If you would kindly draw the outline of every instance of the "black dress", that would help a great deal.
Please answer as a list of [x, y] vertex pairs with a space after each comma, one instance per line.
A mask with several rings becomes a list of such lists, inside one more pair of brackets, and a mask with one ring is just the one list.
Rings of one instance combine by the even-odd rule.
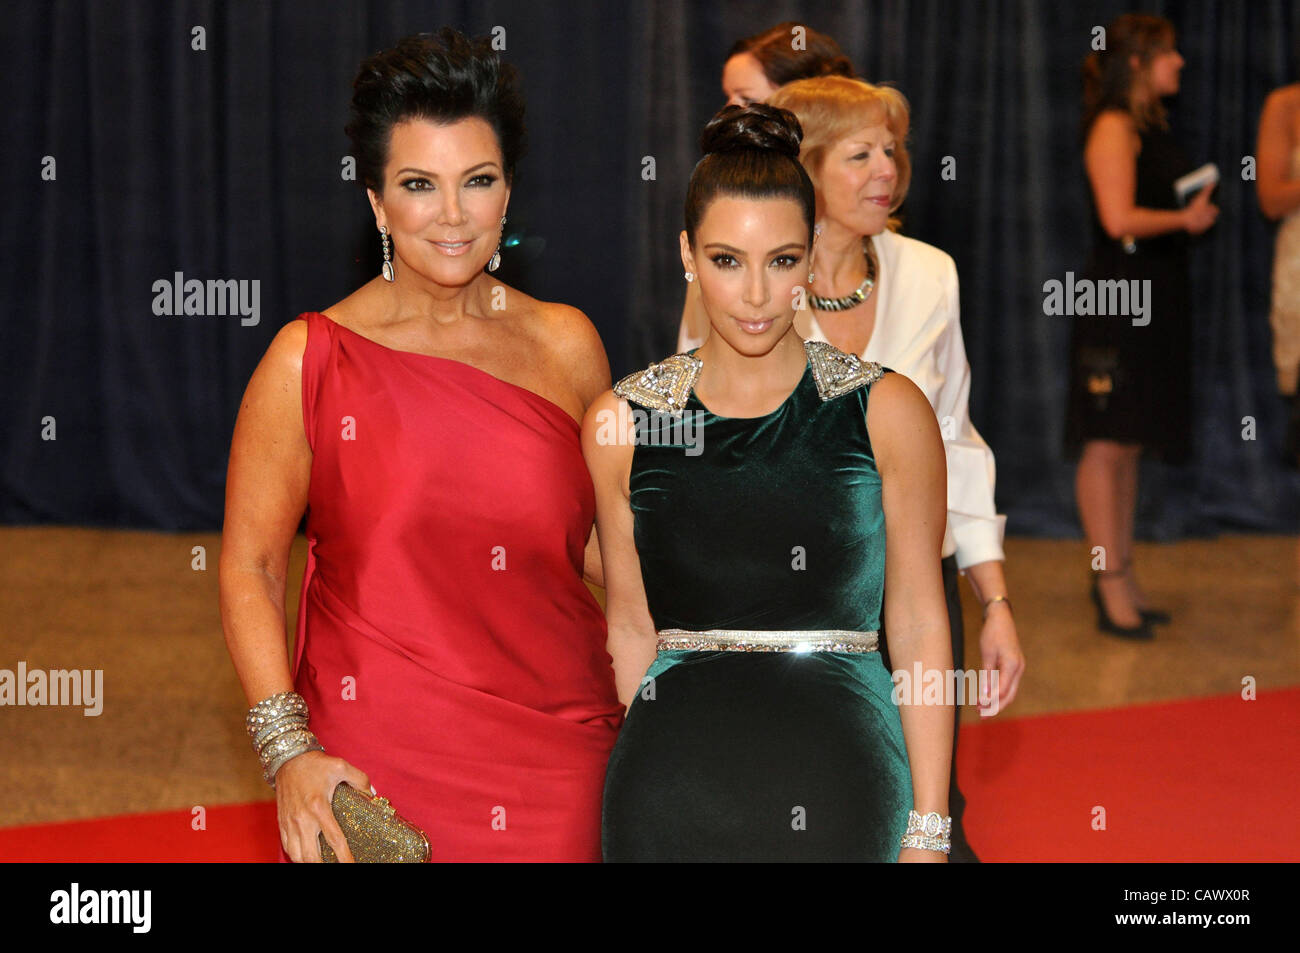
[[[1089, 188], [1092, 229], [1092, 250], [1083, 277], [1095, 283], [1108, 281], [1151, 282], [1143, 296], [1149, 309], [1136, 326], [1132, 315], [1074, 315], [1071, 319], [1070, 372], [1065, 448], [1068, 459], [1077, 459], [1085, 440], [1101, 439], [1140, 444], [1170, 464], [1182, 464], [1191, 458], [1192, 428], [1191, 306], [1188, 277], [1188, 235], [1181, 231], [1138, 240], [1129, 252], [1122, 241], [1109, 238], [1102, 226]], [[1141, 133], [1141, 150], [1137, 158], [1136, 205], [1156, 209], [1179, 209], [1172, 183], [1193, 169], [1171, 131], [1153, 130]]]

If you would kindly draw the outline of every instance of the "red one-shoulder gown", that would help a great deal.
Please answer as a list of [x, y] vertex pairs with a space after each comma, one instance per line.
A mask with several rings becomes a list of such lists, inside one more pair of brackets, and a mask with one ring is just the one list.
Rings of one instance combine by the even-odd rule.
[[396, 810], [425, 831], [435, 861], [599, 861], [601, 800], [606, 763], [622, 721], [601, 610], [581, 579], [584, 548], [593, 522], [594, 492], [581, 452], [578, 423], [547, 399], [461, 362], [387, 348], [317, 313], [307, 313], [308, 339], [302, 369], [304, 421], [313, 455], [307, 527], [309, 550], [298, 617], [293, 679], [311, 709], [310, 726], [327, 752], [358, 766]]

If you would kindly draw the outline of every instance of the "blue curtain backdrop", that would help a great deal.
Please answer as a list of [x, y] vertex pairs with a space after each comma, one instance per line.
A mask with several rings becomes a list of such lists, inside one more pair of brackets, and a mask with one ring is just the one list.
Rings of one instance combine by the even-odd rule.
[[[530, 147], [515, 187], [503, 279], [536, 296], [577, 305], [597, 323], [617, 376], [672, 352], [682, 295], [677, 246], [682, 201], [702, 124], [721, 104], [719, 69], [732, 41], [784, 20], [799, 19], [836, 37], [866, 78], [897, 84], [912, 101], [914, 175], [903, 232], [946, 249], [958, 263], [975, 421], [998, 455], [998, 503], [1015, 535], [1078, 536], [1070, 467], [1061, 457], [1068, 318], [1044, 316], [1042, 285], [1084, 263], [1087, 209], [1078, 130], [1081, 65], [1094, 29], [1130, 7], [1114, 2], [871, 0], [864, 2], [461, 2], [69, 2], [10, 4], [0, 25], [10, 135], [1, 159], [4, 321], [0, 328], [0, 521], [182, 529], [219, 527], [229, 440], [244, 384], [277, 328], [300, 312], [328, 307], [377, 271], [379, 245], [361, 187], [341, 174], [349, 145], [342, 132], [352, 77], [360, 59], [404, 34], [450, 24], [478, 35], [503, 26], [507, 57], [525, 77]], [[1187, 0], [1146, 6], [1173, 19], [1187, 63], [1171, 119], [1191, 158], [1219, 164], [1221, 218], [1193, 253], [1199, 457], [1184, 470], [1146, 464], [1138, 530], [1144, 538], [1170, 539], [1229, 530], [1296, 531], [1299, 478], [1278, 463], [1284, 409], [1273, 387], [1267, 322], [1272, 233], [1239, 169], [1254, 149], [1260, 108], [1271, 88], [1300, 79], [1296, 50], [1300, 3], [1273, 0], [1244, 3]], [[189, 278], [258, 282], [258, 318], [156, 315], [154, 283]], [[1242, 439], [1244, 417], [1257, 420], [1257, 440]], [[939, 176], [948, 155], [956, 161], [955, 181]], [[655, 179], [641, 177], [645, 156], [655, 158]]]

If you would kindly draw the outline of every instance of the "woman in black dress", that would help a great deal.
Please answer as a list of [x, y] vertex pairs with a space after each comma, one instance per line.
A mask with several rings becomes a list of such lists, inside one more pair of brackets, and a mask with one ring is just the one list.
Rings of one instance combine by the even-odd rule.
[[[1161, 99], [1177, 92], [1183, 60], [1175, 48], [1172, 23], [1159, 17], [1126, 13], [1106, 29], [1106, 49], [1092, 54], [1085, 63], [1085, 158], [1092, 210], [1092, 251], [1084, 277], [1094, 291], [1093, 306], [1073, 307], [1069, 404], [1066, 433], [1067, 455], [1078, 460], [1076, 491], [1081, 520], [1092, 552], [1093, 588], [1100, 630], [1128, 638], [1151, 639], [1153, 623], [1168, 621], [1168, 614], [1149, 608], [1133, 573], [1132, 555], [1139, 455], [1144, 447], [1173, 465], [1188, 462], [1191, 449], [1191, 369], [1187, 237], [1207, 231], [1218, 215], [1207, 187], [1181, 208], [1172, 184], [1193, 169], [1169, 129]], [[1099, 313], [1125, 298], [1103, 291], [1122, 281], [1131, 294], [1123, 314]]]

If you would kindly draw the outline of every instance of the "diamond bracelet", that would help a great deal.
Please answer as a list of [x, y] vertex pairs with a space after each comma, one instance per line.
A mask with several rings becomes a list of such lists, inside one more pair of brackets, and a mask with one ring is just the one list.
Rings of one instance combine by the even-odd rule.
[[281, 766], [298, 755], [311, 751], [324, 751], [323, 747], [307, 727], [309, 712], [305, 700], [296, 692], [286, 691], [278, 693], [260, 701], [249, 710], [246, 717], [246, 728], [263, 768], [263, 777], [271, 787], [275, 788], [275, 776]]
[[947, 838], [939, 837], [934, 837], [918, 834], [909, 834], [902, 837], [901, 848], [915, 848], [940, 851], [946, 854], [950, 853], [950, 842]]
[[948, 837], [951, 832], [951, 816], [945, 817], [933, 811], [921, 816], [915, 809], [909, 811], [907, 828], [904, 834], [920, 833], [932, 837], [939, 836]]
[[914, 810], [909, 810], [907, 828], [901, 840], [901, 846], [941, 851], [946, 854], [950, 852], [950, 838], [952, 821], [950, 816], [942, 816], [933, 811], [923, 815]]

